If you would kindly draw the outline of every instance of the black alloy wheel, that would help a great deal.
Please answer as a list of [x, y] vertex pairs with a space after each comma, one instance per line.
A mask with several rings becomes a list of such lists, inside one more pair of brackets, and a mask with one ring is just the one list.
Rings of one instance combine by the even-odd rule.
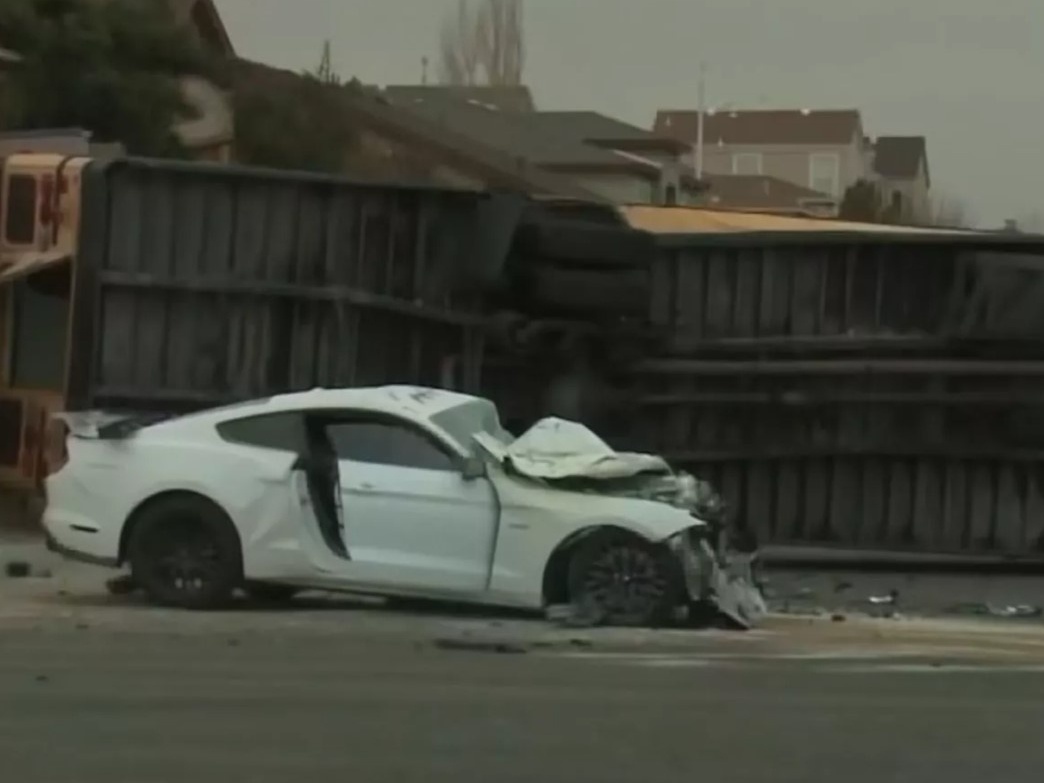
[[134, 579], [152, 600], [162, 605], [195, 609], [213, 608], [226, 603], [241, 579], [241, 558], [238, 540], [233, 529], [218, 509], [202, 499], [188, 497], [162, 501], [147, 509], [134, 528], [129, 550], [129, 558]]
[[570, 565], [569, 582], [571, 600], [575, 606], [598, 622], [609, 625], [632, 626], [652, 626], [664, 624], [669, 620], [678, 596], [679, 580], [669, 550], [626, 536], [597, 536], [580, 546]]

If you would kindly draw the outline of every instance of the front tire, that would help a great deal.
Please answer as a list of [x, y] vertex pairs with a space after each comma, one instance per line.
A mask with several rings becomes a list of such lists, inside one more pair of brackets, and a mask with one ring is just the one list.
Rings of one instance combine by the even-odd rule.
[[205, 498], [189, 495], [175, 495], [158, 500], [143, 509], [134, 527], [128, 549], [128, 555], [134, 580], [152, 601], [161, 605], [189, 609], [212, 609], [226, 604], [242, 579], [242, 561], [240, 544], [235, 529], [221, 510]]
[[619, 626], [659, 626], [668, 623], [677, 601], [680, 582], [670, 551], [626, 534], [596, 535], [580, 545], [570, 562], [569, 575], [570, 602], [597, 623]]

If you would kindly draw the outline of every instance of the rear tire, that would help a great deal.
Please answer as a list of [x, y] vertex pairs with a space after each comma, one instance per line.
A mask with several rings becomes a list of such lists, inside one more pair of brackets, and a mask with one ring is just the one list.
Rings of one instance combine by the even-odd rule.
[[152, 601], [161, 605], [189, 609], [212, 609], [226, 604], [242, 579], [242, 555], [238, 536], [231, 522], [217, 506], [203, 497], [185, 494], [162, 498], [144, 508], [134, 527], [128, 549], [128, 555], [134, 580]]
[[680, 582], [677, 568], [669, 551], [631, 535], [611, 533], [593, 536], [580, 545], [571, 559], [568, 578], [570, 602], [595, 623], [616, 626], [660, 626], [669, 622], [679, 596]]

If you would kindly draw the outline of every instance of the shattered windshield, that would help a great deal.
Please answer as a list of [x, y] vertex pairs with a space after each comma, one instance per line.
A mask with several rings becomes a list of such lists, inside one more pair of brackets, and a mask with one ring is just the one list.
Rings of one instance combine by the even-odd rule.
[[515, 440], [515, 436], [502, 427], [496, 406], [489, 400], [475, 400], [446, 409], [432, 416], [431, 422], [446, 432], [466, 451], [471, 451], [474, 436], [483, 432], [489, 434], [504, 446], [508, 446]]

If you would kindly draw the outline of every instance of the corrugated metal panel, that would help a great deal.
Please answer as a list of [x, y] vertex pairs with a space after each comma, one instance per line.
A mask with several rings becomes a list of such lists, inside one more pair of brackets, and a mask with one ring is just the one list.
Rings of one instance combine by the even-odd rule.
[[[491, 200], [481, 193], [347, 182], [330, 178], [203, 165], [121, 160], [111, 165], [92, 164], [85, 177], [85, 214], [77, 276], [70, 404], [83, 407], [102, 403], [144, 406], [177, 402], [195, 404], [316, 386], [408, 382], [444, 384], [448, 366], [456, 366], [454, 386], [473, 389], [478, 380], [482, 338], [476, 297], [457, 293], [461, 282], [485, 264], [502, 264], [509, 243], [478, 230]], [[499, 248], [501, 257], [486, 252], [491, 244]]]
[[1044, 256], [986, 251], [947, 244], [839, 244], [750, 245], [726, 247], [680, 245], [661, 247], [653, 264], [650, 321], [666, 331], [667, 344], [674, 350], [693, 350], [713, 341], [863, 337], [976, 338], [1006, 336], [1038, 341], [1044, 336]]
[[769, 459], [734, 462], [687, 463], [687, 467], [716, 484], [738, 513], [738, 521], [758, 533], [761, 543], [834, 545], [840, 547], [933, 553], [1031, 555], [1044, 553], [1044, 461], [972, 460], [937, 458], [827, 457], [819, 459]]
[[1044, 360], [1014, 362], [960, 359], [857, 359], [778, 360], [653, 360], [632, 367], [624, 408], [606, 417], [604, 433], [619, 448], [661, 453], [675, 464], [716, 481], [737, 510], [741, 522], [758, 532], [764, 541], [779, 544], [830, 544], [851, 548], [900, 549], [925, 552], [1032, 554], [1044, 550]]

